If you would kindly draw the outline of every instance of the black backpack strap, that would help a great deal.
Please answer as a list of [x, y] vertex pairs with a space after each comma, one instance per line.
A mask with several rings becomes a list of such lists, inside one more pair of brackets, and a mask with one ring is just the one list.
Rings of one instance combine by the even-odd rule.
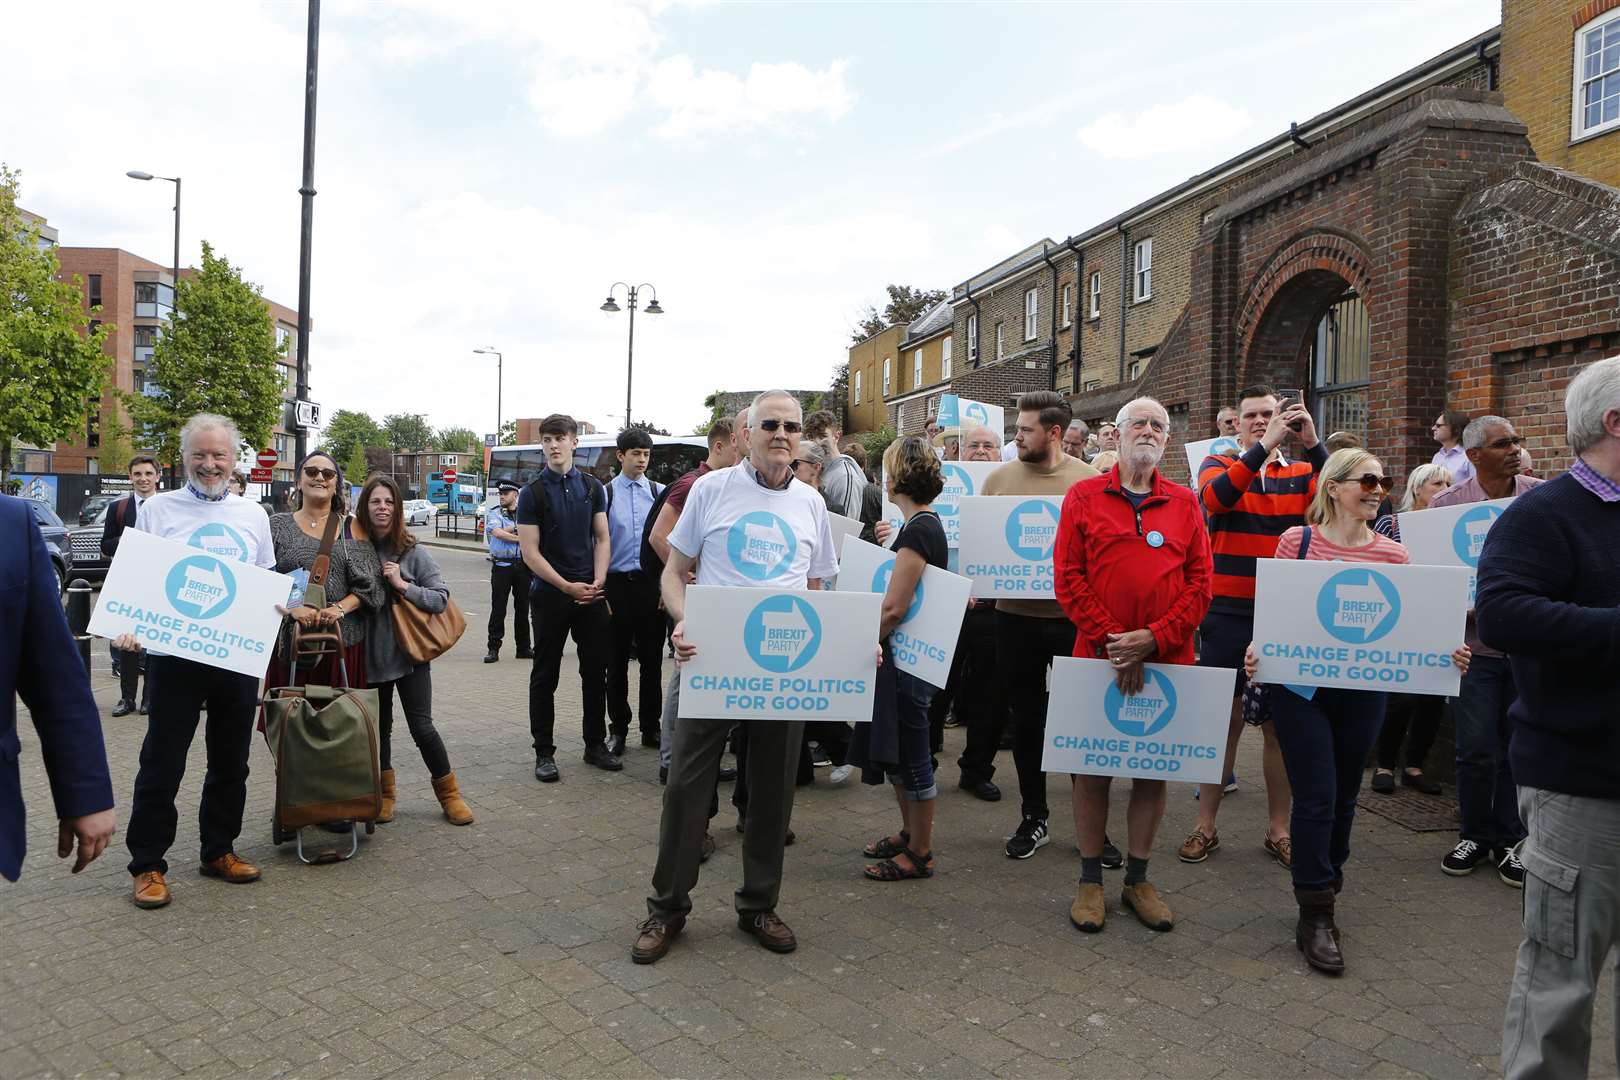
[[1296, 559], [1303, 560], [1307, 558], [1312, 536], [1312, 528], [1308, 525], [1303, 527], [1299, 550]]

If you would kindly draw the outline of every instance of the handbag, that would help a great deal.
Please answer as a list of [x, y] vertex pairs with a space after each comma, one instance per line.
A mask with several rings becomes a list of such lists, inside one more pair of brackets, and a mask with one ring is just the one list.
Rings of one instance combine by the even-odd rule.
[[453, 598], [447, 598], [446, 608], [440, 612], [427, 612], [413, 604], [401, 594], [390, 598], [390, 616], [397, 644], [403, 654], [415, 665], [428, 663], [452, 648], [465, 632], [467, 626], [465, 616]]

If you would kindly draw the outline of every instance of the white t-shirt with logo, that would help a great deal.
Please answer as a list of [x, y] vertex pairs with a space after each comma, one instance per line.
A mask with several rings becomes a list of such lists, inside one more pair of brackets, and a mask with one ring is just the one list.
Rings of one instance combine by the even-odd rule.
[[274, 569], [276, 559], [267, 516], [258, 504], [231, 493], [216, 501], [202, 499], [183, 487], [176, 490], [154, 494], [139, 507], [135, 529], [201, 549], [220, 558]]
[[783, 489], [771, 489], [759, 484], [752, 466], [745, 462], [734, 467], [708, 472], [692, 485], [681, 515], [669, 537], [670, 547], [698, 560], [697, 583], [703, 585], [803, 589], [810, 578], [826, 580], [836, 575], [837, 567], [826, 503], [817, 491], [794, 479]]

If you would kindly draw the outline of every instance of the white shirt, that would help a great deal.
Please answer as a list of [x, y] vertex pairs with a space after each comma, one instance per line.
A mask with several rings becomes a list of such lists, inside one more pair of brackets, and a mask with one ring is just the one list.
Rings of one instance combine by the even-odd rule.
[[1011, 461], [1017, 458], [1018, 452], [1016, 440], [1007, 442], [1002, 448], [1001, 453], [1001, 460], [1004, 462]]
[[698, 585], [802, 589], [810, 578], [826, 580], [836, 575], [837, 567], [826, 503], [816, 490], [792, 478], [785, 488], [771, 489], [759, 483], [753, 466], [746, 460], [737, 466], [707, 473], [694, 482], [669, 541], [671, 548], [698, 560]]
[[219, 557], [273, 569], [276, 559], [267, 516], [258, 505], [240, 496], [229, 494], [219, 501], [200, 498], [185, 486], [175, 490], [155, 494], [140, 505], [135, 529], [199, 548]]

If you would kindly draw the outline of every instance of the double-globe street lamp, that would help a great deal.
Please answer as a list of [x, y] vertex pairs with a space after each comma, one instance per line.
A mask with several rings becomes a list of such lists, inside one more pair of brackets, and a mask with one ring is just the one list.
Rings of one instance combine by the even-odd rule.
[[[497, 423], [495, 427], [495, 445], [499, 447], [502, 427], [502, 384], [503, 354], [492, 346], [473, 349], [474, 354], [492, 354], [497, 356]], [[486, 466], [484, 470], [484, 484], [483, 499], [487, 502], [489, 483], [490, 466]], [[493, 453], [491, 452], [491, 466], [493, 463]]]
[[645, 282], [636, 286], [631, 286], [621, 281], [612, 286], [605, 302], [600, 306], [600, 310], [610, 313], [616, 313], [621, 310], [615, 299], [615, 293], [621, 287], [626, 290], [629, 315], [627, 365], [626, 405], [624, 417], [624, 427], [629, 428], [631, 421], [631, 406], [633, 367], [634, 323], [640, 289], [652, 290], [652, 299], [645, 310], [648, 315], [662, 314], [664, 309], [659, 305], [655, 286]]

